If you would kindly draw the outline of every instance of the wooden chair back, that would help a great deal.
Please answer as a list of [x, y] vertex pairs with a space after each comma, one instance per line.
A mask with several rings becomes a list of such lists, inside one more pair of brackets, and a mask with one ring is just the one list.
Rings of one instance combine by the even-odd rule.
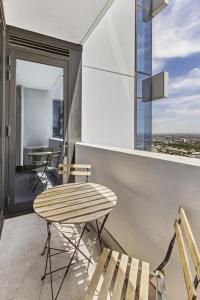
[[86, 178], [86, 182], [88, 182], [88, 179], [91, 175], [91, 165], [89, 164], [59, 164], [58, 174], [62, 175], [66, 175], [71, 176], [69, 175], [80, 176], [85, 176]]
[[[188, 300], [192, 300], [197, 299], [197, 295], [196, 290], [198, 286], [200, 279], [200, 254], [195, 240], [191, 229], [184, 210], [181, 206], [181, 208], [179, 208], [179, 220], [175, 220], [175, 228], [176, 240], [178, 244], [180, 261], [181, 263], [182, 269], [184, 276], [186, 287], [187, 288]], [[191, 270], [191, 266], [190, 261], [194, 264], [193, 265], [195, 272], [195, 278], [193, 279]]]

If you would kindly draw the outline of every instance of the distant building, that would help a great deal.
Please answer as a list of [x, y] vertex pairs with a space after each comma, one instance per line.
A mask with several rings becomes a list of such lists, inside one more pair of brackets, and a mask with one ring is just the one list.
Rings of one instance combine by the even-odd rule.
[[199, 158], [200, 160], [200, 152], [192, 152], [191, 156], [189, 157], [195, 158]]

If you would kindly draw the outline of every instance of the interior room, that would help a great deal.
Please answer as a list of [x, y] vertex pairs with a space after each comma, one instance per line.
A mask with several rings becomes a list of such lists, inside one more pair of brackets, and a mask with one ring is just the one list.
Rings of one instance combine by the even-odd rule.
[[37, 193], [41, 192], [43, 186], [47, 180], [48, 185], [56, 184], [56, 175], [50, 180], [44, 177], [35, 189], [36, 184], [32, 178], [35, 172], [42, 172], [45, 167], [45, 161], [48, 157], [48, 153], [60, 153], [60, 157], [52, 159], [49, 163], [56, 166], [62, 159], [63, 145], [63, 119], [64, 115], [63, 98], [63, 70], [60, 68], [28, 61], [17, 60], [16, 73], [16, 134], [16, 180], [15, 184], [16, 202], [24, 202], [33, 200]]

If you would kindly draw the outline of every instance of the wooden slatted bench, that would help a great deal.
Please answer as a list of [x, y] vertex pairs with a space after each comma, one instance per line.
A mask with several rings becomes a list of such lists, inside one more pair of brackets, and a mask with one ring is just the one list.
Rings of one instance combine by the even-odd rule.
[[[148, 299], [149, 273], [149, 263], [143, 262], [141, 264], [141, 272], [139, 272], [139, 260], [128, 256], [124, 254], [119, 255], [119, 252], [114, 251], [104, 248], [97, 265], [96, 270], [92, 279], [89, 287], [86, 293], [84, 300], [92, 300], [96, 292], [99, 283], [101, 278], [101, 285], [100, 289], [98, 293], [98, 299], [101, 300], [106, 299], [109, 294], [112, 286], [112, 299], [119, 300], [122, 298], [127, 300], [134, 299], [136, 292], [136, 286], [139, 277], [140, 282], [139, 295], [139, 300], [144, 300]], [[125, 292], [123, 288], [126, 283], [127, 276], [128, 278], [128, 282], [127, 287]], [[105, 268], [107, 268], [106, 272], [104, 277], [103, 275]]]
[[[179, 218], [175, 222], [175, 233], [169, 245], [166, 256], [160, 265], [152, 272], [150, 272], [150, 265], [146, 262], [141, 262], [137, 259], [106, 248], [103, 250], [88, 288], [85, 295], [84, 300], [94, 300], [92, 299], [105, 300], [109, 299], [116, 300], [135, 300], [133, 299], [145, 300], [149, 300], [149, 285], [152, 279], [155, 277], [160, 280], [159, 288], [156, 288], [156, 294], [155, 299], [159, 294], [159, 299], [166, 300], [166, 293], [164, 281], [164, 269], [170, 258], [174, 247], [175, 241], [177, 241], [180, 260], [187, 290], [188, 300], [193, 300], [197, 299], [197, 294], [196, 290], [200, 281], [200, 256], [199, 251], [185, 213], [184, 208], [179, 208]], [[188, 255], [190, 255], [193, 263], [193, 268], [195, 273], [195, 277], [193, 280]], [[188, 252], [186, 249], [185, 242], [187, 242], [188, 248]]]

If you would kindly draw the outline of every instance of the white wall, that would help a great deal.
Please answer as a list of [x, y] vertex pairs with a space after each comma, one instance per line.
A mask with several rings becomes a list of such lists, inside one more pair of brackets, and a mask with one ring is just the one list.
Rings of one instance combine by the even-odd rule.
[[[87, 145], [76, 144], [76, 163], [92, 163], [92, 176], [91, 181], [110, 187], [118, 195], [118, 204], [111, 214], [106, 224], [106, 228], [128, 253], [143, 260], [150, 261], [153, 270], [163, 259], [170, 240], [174, 232], [174, 221], [177, 216], [178, 207], [181, 205], [185, 208], [187, 215], [198, 245], [200, 249], [200, 169], [200, 160], [172, 156], [131, 150], [124, 150], [108, 147], [100, 147], [93, 145]], [[178, 250], [176, 245], [173, 254], [172, 259], [166, 269], [168, 297], [169, 300], [178, 300], [187, 299], [185, 292], [186, 290], [178, 256]]]
[[24, 88], [24, 143], [23, 147], [42, 146], [49, 146], [49, 140], [52, 136], [53, 131], [52, 126], [53, 128], [52, 111], [52, 99], [51, 95], [48, 91], [35, 89]]
[[128, 147], [132, 148], [134, 144], [134, 74], [135, 66], [134, 62], [135, 54], [135, 0], [115, 0], [111, 7], [84, 45], [83, 50], [83, 89], [82, 122], [82, 141], [114, 146]]

